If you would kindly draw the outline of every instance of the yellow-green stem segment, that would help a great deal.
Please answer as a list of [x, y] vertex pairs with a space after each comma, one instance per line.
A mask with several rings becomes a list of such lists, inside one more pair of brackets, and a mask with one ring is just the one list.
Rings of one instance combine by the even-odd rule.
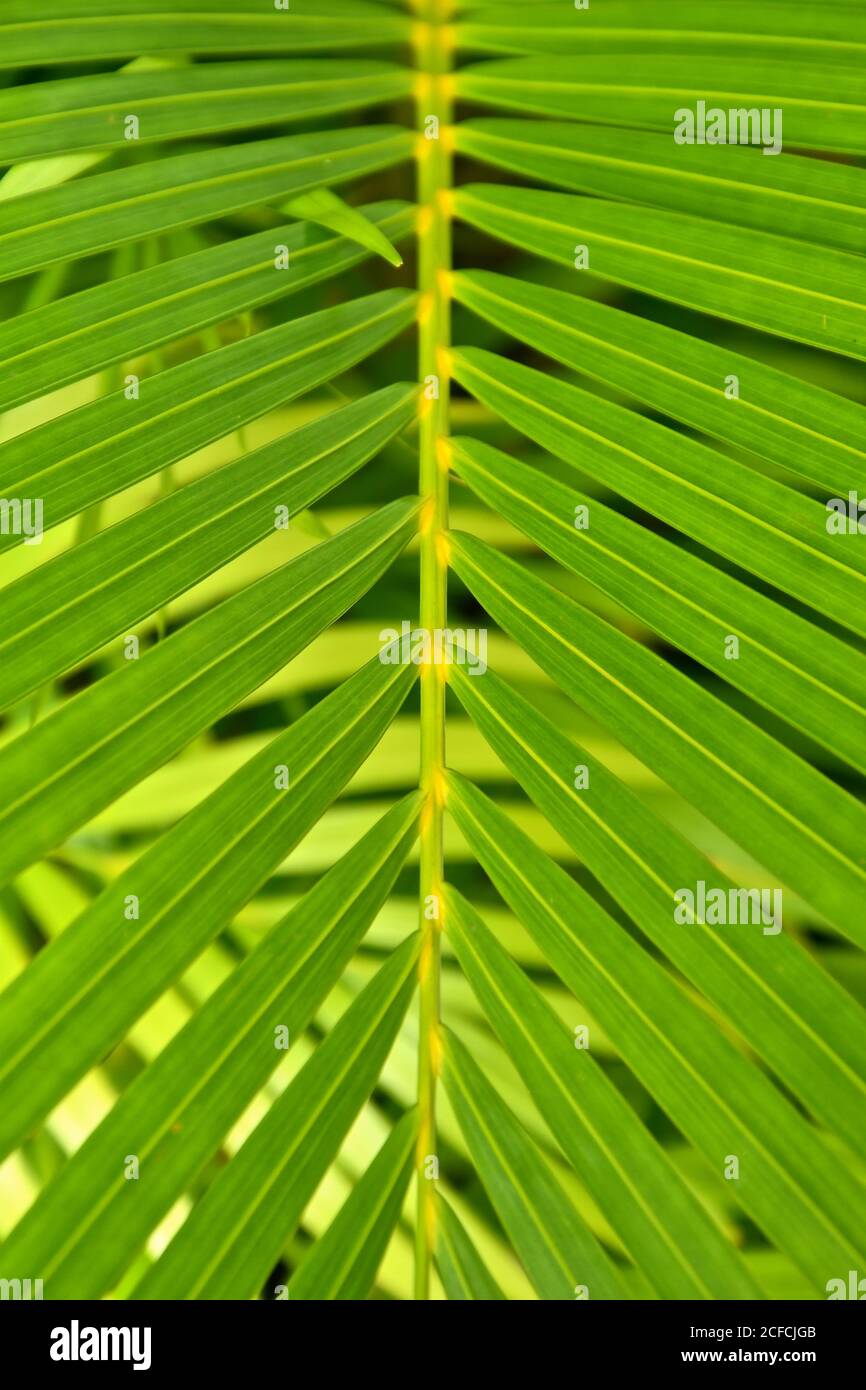
[[[447, 279], [451, 266], [451, 231], [449, 201], [452, 173], [449, 133], [451, 118], [451, 42], [447, 22], [451, 0], [416, 0], [418, 15], [415, 42], [417, 71], [419, 253], [419, 370], [425, 393], [420, 424], [419, 492], [427, 499], [422, 525], [420, 575], [420, 622], [431, 633], [447, 626], [447, 553], [444, 538], [448, 523], [448, 469], [442, 442], [448, 435], [450, 307]], [[435, 1104], [439, 1060], [441, 889], [443, 870], [443, 804], [441, 792], [445, 759], [445, 695], [444, 668], [431, 664], [421, 668], [421, 785], [427, 796], [420, 837], [420, 904], [423, 939], [419, 970], [419, 1054], [418, 1101], [420, 1122], [418, 1155], [415, 1298], [429, 1299], [435, 1232], [435, 1182], [431, 1174], [437, 1150]]]

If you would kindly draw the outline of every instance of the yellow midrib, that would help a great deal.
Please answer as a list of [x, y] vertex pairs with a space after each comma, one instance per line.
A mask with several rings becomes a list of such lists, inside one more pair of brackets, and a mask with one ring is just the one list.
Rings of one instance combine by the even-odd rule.
[[[451, 0], [414, 0], [418, 21], [412, 33], [418, 78], [416, 86], [419, 291], [419, 377], [426, 390], [419, 425], [419, 491], [426, 501], [422, 522], [420, 554], [420, 625], [431, 632], [447, 626], [447, 548], [442, 541], [448, 525], [448, 468], [441, 440], [448, 435], [449, 395], [450, 303], [447, 277], [451, 267], [450, 193], [452, 177], [452, 154], [445, 137], [451, 120], [451, 33], [447, 26]], [[443, 796], [445, 753], [445, 707], [444, 668], [431, 664], [421, 667], [421, 787], [427, 798], [421, 820], [419, 893], [422, 942], [419, 964], [419, 993], [417, 1197], [415, 1299], [428, 1300], [436, 1225], [435, 1182], [427, 1176], [427, 1158], [436, 1155], [436, 1084], [440, 1063], [440, 974], [441, 888], [443, 872]], [[438, 132], [430, 119], [438, 119]]]

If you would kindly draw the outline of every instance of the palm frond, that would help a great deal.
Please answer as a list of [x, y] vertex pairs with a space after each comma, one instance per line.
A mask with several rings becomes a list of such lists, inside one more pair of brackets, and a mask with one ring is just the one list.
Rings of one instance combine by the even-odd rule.
[[[866, 467], [862, 363], [866, 355], [866, 20], [860, 0], [692, 0], [518, 3], [514, 0], [67, 0], [56, 14], [6, 0], [0, 22], [0, 797], [0, 1277], [43, 1279], [46, 1299], [555, 1300], [816, 1298], [866, 1259], [866, 934], [866, 783]], [[751, 138], [690, 139], [687, 124], [717, 107]]]

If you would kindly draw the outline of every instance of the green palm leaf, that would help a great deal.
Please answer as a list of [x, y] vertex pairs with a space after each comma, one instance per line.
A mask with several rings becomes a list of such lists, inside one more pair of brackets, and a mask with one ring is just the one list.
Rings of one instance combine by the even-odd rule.
[[[813, 499], [697, 442], [579, 388], [479, 349], [466, 349], [454, 355], [455, 378], [505, 419], [570, 464], [629, 497], [644, 510], [729, 559], [847, 627], [855, 627], [861, 594], [866, 586], [866, 568], [862, 554], [851, 546], [839, 547], [826, 529], [826, 511]], [[707, 509], [712, 507], [713, 533], [707, 536]]]
[[[396, 807], [331, 870], [224, 983], [128, 1091], [20, 1227], [6, 1251], [6, 1258], [39, 1264], [54, 1288], [98, 1298], [110, 1288], [153, 1228], [219, 1146], [226, 1133], [278, 1063], [277, 1034], [284, 1027], [291, 1038], [302, 1034], [320, 1003], [338, 979], [394, 881], [417, 825], [417, 798]], [[154, 1170], [131, 1214], [117, 1154], [124, 1145]], [[72, 1051], [84, 1014], [81, 1003], [54, 1021]], [[146, 946], [150, 957], [167, 948], [166, 932], [152, 930]]]
[[[746, 245], [740, 229], [714, 223], [710, 245], [706, 221], [696, 216], [555, 193], [472, 184], [454, 194], [455, 213], [471, 225], [567, 268], [575, 265], [575, 245], [591, 247], [589, 265], [602, 278], [758, 329], [862, 359], [866, 354], [866, 281], [861, 258], [841, 251], [814, 248], [774, 234], [752, 232]], [[754, 273], [755, 260], [761, 264], [761, 274]]]
[[[471, 783], [453, 775], [449, 781], [449, 807], [505, 900], [513, 908], [561, 979], [605, 1024], [619, 1051], [678, 1126], [717, 1166], [727, 1146], [748, 1157], [749, 1181], [739, 1190], [757, 1222], [808, 1269], [823, 1267], [816, 1250], [828, 1235], [819, 1226], [811, 1230], [826, 1185], [834, 1181], [834, 1159], [812, 1141], [798, 1113], [784, 1102], [765, 1076], [742, 1056], [721, 1031], [711, 1025], [670, 978], [596, 902], [543, 853]], [[472, 941], [489, 937], [475, 922]]]
[[417, 1137], [417, 1113], [409, 1110], [395, 1126], [373, 1163], [358, 1183], [336, 1219], [302, 1262], [288, 1287], [288, 1298], [305, 1301], [357, 1300], [366, 1298], [374, 1281], [379, 1264], [399, 1218], [404, 1197], [413, 1172]]
[[154, 236], [249, 208], [292, 192], [298, 193], [353, 177], [407, 159], [411, 150], [411, 138], [401, 128], [324, 132], [318, 136], [263, 141], [168, 158], [129, 169], [92, 176], [85, 193], [78, 182], [47, 189], [0, 202], [0, 252], [3, 278], [21, 275], [55, 262], [102, 251], [148, 235]]
[[57, 712], [0, 755], [0, 770], [8, 798], [0, 822], [15, 827], [5, 838], [5, 854], [0, 853], [0, 880], [40, 856], [130, 785], [156, 767], [268, 677], [343, 612], [386, 569], [417, 526], [417, 501], [394, 503], [308, 555], [295, 560], [208, 613]]
[[[50, 522], [59, 522], [166, 467], [351, 366], [405, 328], [414, 310], [414, 299], [399, 291], [387, 291], [368, 300], [328, 309], [167, 369], [135, 399], [120, 390], [40, 426], [35, 441], [28, 433], [0, 447], [0, 482], [9, 496], [41, 494]], [[0, 545], [14, 545], [17, 539], [11, 533], [0, 538]]]
[[582, 129], [580, 145], [575, 146], [574, 127], [565, 123], [499, 119], [463, 122], [455, 131], [456, 148], [484, 162], [557, 187], [636, 201], [686, 212], [700, 205], [704, 217], [859, 252], [866, 232], [866, 184], [862, 170], [832, 163], [816, 165], [814, 160], [789, 156], [781, 165], [775, 160], [756, 161], [745, 148], [721, 147], [711, 168], [698, 147], [673, 145], [668, 134], [631, 131], [626, 149], [619, 130], [601, 125]]
[[[862, 945], [866, 941], [857, 924], [849, 924], [848, 906], [866, 887], [866, 812], [853, 800], [766, 734], [645, 649], [636, 647], [608, 624], [475, 538], [454, 534], [452, 557], [453, 568], [501, 625], [579, 703], [594, 710], [602, 722], [621, 739], [639, 748], [648, 765], [745, 847], [753, 846], [772, 873], [785, 876], [807, 901]], [[762, 767], [761, 785], [755, 784], [753, 768]]]
[[[478, 441], [454, 439], [452, 461], [462, 477], [486, 501], [560, 563], [589, 580], [673, 644], [798, 727], [866, 772], [862, 751], [866, 728], [862, 696], [866, 686], [866, 666], [851, 648], [682, 549], [663, 540], [594, 499], [532, 469]], [[749, 657], [742, 665], [724, 658], [726, 638], [735, 633]], [[592, 519], [588, 531], [576, 532], [573, 516], [582, 505]], [[819, 656], [817, 676], [802, 660], [806, 649]]]
[[390, 958], [272, 1108], [193, 1213], [169, 1249], [134, 1291], [137, 1298], [171, 1297], [199, 1298], [250, 1297], [256, 1292], [376, 1080], [400, 1026], [416, 984], [418, 938], [413, 936]]
[[[562, 734], [513, 690], [493, 677], [485, 681], [483, 691], [461, 672], [454, 678], [460, 698], [506, 764], [599, 881], [637, 924], [712, 998], [717, 987], [704, 963], [716, 957], [721, 943], [728, 1004], [735, 989], [744, 1006], [736, 1012], [736, 1025], [794, 1088], [808, 1089], [815, 1114], [823, 1114], [827, 1105], [826, 1083], [832, 1084], [838, 1098], [833, 1117], [833, 1128], [849, 1127], [861, 1106], [853, 1097], [862, 1090], [865, 1056], [862, 1012], [780, 932], [778, 938], [759, 933], [712, 932], [708, 941], [698, 934], [672, 931], [676, 887], [706, 880], [728, 888], [726, 876], [649, 809], [597, 759]], [[582, 767], [589, 771], [599, 805], [588, 807], [575, 790], [573, 773]], [[817, 1072], [828, 1065], [836, 1080], [817, 1083]], [[537, 733], [528, 747], [522, 732], [531, 722]], [[780, 1030], [770, 1024], [778, 1010], [785, 1018]], [[799, 1064], [793, 1067], [791, 1049], [802, 1048]]]
[[555, 0], [537, 0], [529, 23], [524, 6], [517, 4], [491, 4], [489, 0], [464, 0], [462, 7], [468, 12], [458, 31], [465, 45], [497, 51], [556, 53], [591, 51], [594, 64], [597, 54], [652, 51], [689, 55], [679, 72], [689, 77], [693, 53], [705, 50], [739, 53], [752, 49], [795, 59], [806, 53], [844, 62], [856, 61], [866, 40], [866, 30], [856, 0], [835, 0], [810, 15], [783, 0], [769, 0], [757, 7], [749, 0], [706, 0], [698, 7], [689, 0], [668, 0], [663, 11], [648, 9], [642, 0], [608, 0], [604, 6], [591, 7], [575, 16]]
[[630, 1252], [649, 1252], [655, 1288], [663, 1298], [752, 1297], [758, 1292], [732, 1251], [661, 1154], [617, 1090], [596, 1065], [588, 1050], [577, 1050], [565, 1027], [495, 940], [478, 915], [450, 886], [445, 895], [445, 924], [460, 963], [501, 1040], [511, 1056], [552, 1132]]
[[502, 1301], [504, 1296], [484, 1265], [456, 1214], [444, 1198], [440, 1198], [438, 1206], [438, 1222], [437, 1265], [449, 1298], [456, 1301]]
[[[377, 453], [417, 412], [417, 387], [396, 385], [337, 411], [223, 467], [88, 541], [7, 590], [0, 627], [0, 650], [26, 642], [27, 659], [5, 667], [6, 683], [0, 682], [0, 704], [9, 704], [67, 669], [242, 552], [272, 534], [280, 508], [290, 518], [336, 486]], [[55, 626], [44, 615], [66, 614], [63, 640], [58, 644]], [[326, 552], [320, 553], [316, 567], [327, 566]], [[361, 554], [354, 541], [353, 556]]]
[[[588, 299], [486, 272], [457, 273], [452, 282], [456, 299], [506, 332], [568, 366], [717, 439], [745, 449], [833, 492], [847, 492], [866, 461], [863, 444], [866, 422], [862, 406], [743, 355]], [[742, 389], [734, 411], [723, 387], [730, 375], [736, 376]]]
[[317, 116], [378, 103], [387, 96], [400, 97], [410, 91], [411, 77], [403, 68], [374, 61], [311, 60], [294, 63], [226, 63], [108, 74], [100, 78], [75, 78], [0, 92], [0, 164], [80, 150], [116, 148], [128, 112], [135, 114], [140, 122], [134, 139], [142, 143], [184, 140], [228, 130], [273, 124], [274, 102], [284, 103], [292, 121], [306, 121]]
[[0, 1279], [42, 1278], [48, 1300], [734, 1300], [819, 1298], [866, 1259], [866, 940], [860, 908], [866, 876], [866, 541], [863, 361], [866, 356], [866, 21], [861, 0], [605, 0], [585, 8], [548, 0], [70, 0], [44, 12], [7, 0], [0, 16], [0, 1079]]
[[404, 40], [410, 30], [407, 18], [382, 12], [380, 7], [366, 0], [293, 0], [290, 19], [275, 7], [264, 7], [256, 0], [186, 0], [168, 5], [165, 0], [71, 0], [58, 18], [35, 17], [27, 0], [8, 0], [1, 25], [3, 65], [84, 62], [152, 53], [295, 53], [306, 49], [366, 47]]
[[625, 1292], [605, 1251], [591, 1237], [537, 1150], [457, 1038], [448, 1036], [445, 1077], [448, 1091], [484, 1186], [540, 1297], [547, 1299], [574, 1298], [573, 1286], [590, 1282], [594, 1295], [601, 1298], [622, 1298]]
[[783, 108], [787, 138], [794, 145], [833, 150], [859, 150], [866, 127], [866, 104], [856, 63], [862, 56], [862, 41], [866, 36], [860, 15], [861, 46], [850, 66], [835, 62], [830, 70], [833, 82], [829, 83], [826, 62], [812, 60], [801, 53], [781, 67], [774, 58], [724, 57], [715, 52], [691, 54], [685, 64], [680, 56], [628, 54], [594, 56], [590, 72], [578, 59], [542, 57], [510, 60], [463, 68], [457, 79], [458, 89], [465, 97], [506, 108], [617, 125], [669, 130], [673, 111], [705, 100], [708, 108], [749, 108], [760, 93], [760, 107]]
[[[364, 259], [357, 246], [302, 224], [244, 237], [126, 276], [119, 285], [113, 281], [52, 302], [0, 326], [0, 348], [10, 373], [0, 388], [0, 402], [7, 409], [189, 334], [194, 334], [223, 321], [331, 277]], [[400, 240], [410, 232], [415, 214], [409, 206], [390, 203], [365, 208], [366, 216], [384, 233]], [[275, 246], [286, 246], [292, 275], [275, 272]]]
[[[322, 813], [380, 737], [411, 684], [404, 669], [384, 680], [379, 664], [363, 670], [250, 761], [109, 887], [24, 977], [10, 988], [3, 1014], [4, 1068], [23, 1076], [32, 1067], [33, 1083], [20, 1088], [16, 1106], [5, 1109], [4, 1153], [126, 1029], [280, 863]], [[277, 795], [274, 775], [282, 765], [290, 770], [290, 790]], [[81, 975], [80, 990], [70, 998], [67, 980]], [[220, 839], [219, 828], [229, 823], [235, 828], [231, 840]], [[125, 909], [131, 900], [143, 916], [128, 918]], [[36, 1007], [42, 1020], [37, 1033], [31, 1027]], [[45, 1066], [49, 1052], [55, 1066]]]

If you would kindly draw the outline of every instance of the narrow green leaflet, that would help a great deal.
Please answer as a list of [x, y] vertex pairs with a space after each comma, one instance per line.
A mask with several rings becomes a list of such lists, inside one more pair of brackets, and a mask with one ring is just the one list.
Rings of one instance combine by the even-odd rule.
[[[490, 877], [568, 988], [598, 1018], [617, 1050], [686, 1137], [702, 1150], [722, 1185], [726, 1154], [737, 1154], [741, 1166], [735, 1197], [774, 1243], [811, 1274], [823, 1295], [826, 1260], [843, 1257], [832, 1217], [824, 1214], [826, 1195], [837, 1184], [838, 1164], [797, 1110], [787, 1103], [761, 1070], [750, 1063], [660, 966], [594, 899], [530, 840], [499, 808], [467, 780], [451, 772], [448, 781], [448, 807]], [[856, 1204], [863, 1225], [863, 1203]]]
[[[407, 327], [415, 315], [416, 298], [410, 291], [389, 290], [296, 319], [171, 368], [139, 383], [132, 397], [123, 389], [16, 437], [0, 447], [0, 491], [5, 498], [41, 497], [46, 529], [149, 476], [350, 368]], [[0, 535], [0, 549], [23, 543], [20, 536]]]
[[135, 1290], [133, 1298], [198, 1300], [247, 1299], [256, 1296], [357, 1114], [375, 1084], [402, 1023], [416, 984], [419, 938], [416, 934], [397, 949], [343, 1016], [193, 1210], [181, 1230]]
[[708, 157], [706, 149], [696, 145], [679, 146], [666, 134], [631, 129], [626, 140], [622, 130], [603, 126], [582, 126], [552, 121], [493, 119], [461, 122], [454, 127], [454, 146], [465, 154], [541, 182], [568, 189], [653, 205], [856, 252], [866, 246], [866, 170], [786, 153], [784, 159], [756, 158], [754, 150], [733, 146], [719, 147]]
[[[86, 542], [67, 551], [4, 590], [0, 616], [0, 708], [5, 707], [66, 670], [259, 541], [273, 534], [277, 514], [295, 515], [351, 475], [415, 417], [419, 390], [413, 385], [395, 385], [339, 409], [207, 475]], [[14, 649], [15, 661], [5, 659]]]
[[[749, 587], [593, 499], [477, 440], [456, 438], [452, 442], [452, 462], [461, 477], [498, 512], [570, 570], [579, 573], [675, 645], [866, 773], [866, 657]], [[732, 634], [738, 638], [740, 660], [725, 659]], [[582, 512], [587, 526], [577, 529], [576, 515]]]
[[609, 1256], [588, 1230], [540, 1152], [458, 1039], [448, 1031], [444, 1040], [444, 1080], [448, 1094], [483, 1185], [539, 1297], [544, 1300], [571, 1301], [588, 1293], [592, 1299], [620, 1300], [626, 1297], [625, 1288]]
[[[807, 51], [780, 64], [775, 58], [740, 54], [728, 57], [715, 51], [691, 54], [687, 61], [672, 54], [615, 54], [594, 56], [589, 66], [583, 57], [551, 56], [509, 59], [464, 67], [455, 77], [457, 90], [464, 99], [542, 115], [623, 126], [642, 126], [666, 132], [672, 140], [684, 109], [692, 112], [691, 138], [700, 143], [701, 128], [694, 118], [699, 100], [710, 110], [753, 112], [736, 131], [739, 141], [770, 146], [778, 159], [787, 144], [794, 147], [859, 152], [866, 137], [866, 99], [862, 78], [863, 48], [850, 64], [814, 60]], [[764, 126], [759, 109], [767, 109], [773, 118]]]
[[471, 225], [563, 266], [588, 268], [596, 275], [637, 290], [770, 333], [861, 359], [866, 358], [866, 262], [860, 257], [776, 235], [714, 223], [686, 214], [532, 189], [473, 184], [458, 188], [453, 194], [455, 214]]
[[[866, 946], [866, 929], [855, 908], [866, 889], [866, 808], [818, 771], [660, 657], [480, 540], [464, 534], [452, 537], [452, 565], [486, 610], [565, 691], [594, 715], [661, 777], [856, 943]], [[763, 926], [773, 932], [782, 930], [781, 904]]]
[[366, 60], [311, 59], [292, 62], [211, 63], [145, 71], [129, 70], [25, 85], [0, 91], [0, 164], [90, 149], [133, 148], [157, 141], [186, 140], [213, 133], [302, 120], [404, 97], [411, 89], [412, 73], [389, 63]]
[[[415, 669], [384, 667], [375, 658], [256, 755], [112, 883], [89, 908], [8, 990], [0, 1014], [0, 1033], [4, 1047], [3, 1077], [14, 1069], [26, 1082], [0, 1118], [0, 1154], [7, 1154], [83, 1073], [109, 1051], [142, 1013], [259, 888], [311, 828], [382, 737], [413, 684]], [[289, 795], [278, 790], [277, 773], [289, 768]], [[84, 981], [71, 996], [70, 979]], [[133, 904], [139, 917], [128, 915]]]
[[401, 127], [383, 125], [366, 128], [330, 131], [238, 144], [180, 155], [95, 175], [0, 202], [0, 279], [8, 279], [53, 264], [180, 228], [321, 186], [341, 182], [410, 158], [413, 136]]
[[248, 54], [296, 53], [315, 49], [333, 50], [404, 42], [410, 35], [409, 17], [390, 13], [368, 0], [292, 0], [288, 10], [277, 10], [272, 0], [137, 0], [64, 0], [61, 13], [35, 14], [30, 0], [4, 0], [0, 29], [0, 66], [39, 65], [102, 60], [157, 53]]
[[577, 1049], [568, 1030], [515, 963], [497, 943], [477, 913], [450, 884], [444, 890], [444, 926], [462, 967], [490, 1022], [526, 1084], [541, 1115], [636, 1264], [661, 1298], [737, 1299], [758, 1297], [758, 1291], [737, 1255], [703, 1210], [630, 1106], [587, 1049]]
[[288, 1283], [288, 1298], [293, 1301], [362, 1301], [367, 1298], [389, 1241], [398, 1222], [409, 1181], [415, 1165], [418, 1125], [418, 1112], [412, 1109], [400, 1120], [368, 1169], [353, 1188], [349, 1197], [331, 1225], [318, 1239]]
[[290, 214], [321, 225], [357, 242], [368, 250], [380, 256], [397, 268], [403, 264], [402, 258], [385, 236], [380, 227], [369, 221], [363, 212], [348, 205], [329, 188], [320, 188], [300, 195], [287, 203], [284, 210]]
[[454, 377], [488, 407], [548, 451], [590, 474], [634, 504], [857, 633], [866, 592], [866, 551], [851, 538], [827, 534], [828, 510], [815, 501], [678, 432], [573, 385], [479, 349], [461, 349], [453, 355]]
[[[458, 664], [448, 673], [459, 700], [523, 788], [595, 877], [661, 952], [710, 999], [756, 1052], [829, 1128], [845, 1136], [857, 1152], [863, 1149], [866, 1081], [866, 1024], [861, 1007], [824, 972], [784, 930], [775, 935], [765, 934], [760, 923], [745, 921], [729, 924], [676, 922], [674, 894], [683, 889], [697, 891], [700, 883], [729, 892], [735, 887], [723, 871], [679, 835], [606, 767], [603, 761], [561, 733], [532, 703], [488, 671], [482, 679], [469, 677]], [[842, 1226], [851, 1196], [842, 1203]], [[838, 1184], [827, 1200], [835, 1201]], [[585, 775], [589, 785], [577, 789]]]
[[665, 54], [686, 54], [681, 70], [689, 71], [693, 55], [751, 52], [755, 48], [788, 61], [799, 56], [855, 64], [861, 61], [866, 43], [866, 20], [858, 0], [822, 0], [821, 6], [792, 4], [787, 0], [731, 0], [665, 0], [664, 5], [653, 5], [644, 0], [606, 0], [579, 11], [561, 0], [533, 0], [531, 15], [525, 4], [486, 0], [463, 0], [457, 7], [469, 13], [455, 29], [459, 45], [468, 50], [591, 55], [593, 71], [599, 54], [656, 51]]
[[[11, 1094], [0, 1118], [0, 1154], [6, 1155], [68, 1089], [121, 1039], [131, 1025], [246, 902], [310, 829], [382, 737], [418, 674], [413, 667], [386, 667], [375, 658], [250, 760], [112, 883], [76, 922], [38, 956], [4, 994], [0, 1017], [4, 1080], [14, 1070], [23, 1083]], [[293, 929], [305, 921], [308, 908], [323, 915], [315, 930], [326, 929], [330, 889], [320, 889], [292, 916]], [[281, 767], [289, 768], [289, 791], [277, 790], [274, 773]], [[132, 902], [137, 903], [138, 917], [127, 916]], [[70, 980], [81, 982], [73, 993]]]
[[503, 1301], [505, 1296], [485, 1266], [458, 1217], [449, 1203], [439, 1194], [437, 1201], [437, 1230], [436, 1263], [443, 1285], [450, 1301]]
[[[857, 403], [738, 353], [577, 294], [564, 293], [487, 271], [454, 274], [451, 287], [457, 300], [513, 336], [587, 376], [593, 377], [704, 433], [763, 457], [828, 490], [828, 496], [846, 496], [866, 471], [866, 410]], [[735, 375], [741, 392], [735, 404], [724, 394], [727, 379]]]
[[[302, 1034], [323, 998], [338, 981], [370, 923], [386, 899], [417, 831], [420, 794], [416, 793], [397, 805], [330, 870], [232, 973], [117, 1102], [111, 1112], [43, 1193], [3, 1247], [4, 1263], [38, 1264], [52, 1296], [101, 1297], [110, 1291], [170, 1206], [180, 1197], [285, 1054], [277, 1046], [278, 1030], [287, 1029], [291, 1042]], [[157, 923], [134, 951], [141, 969], [154, 970], [154, 954], [172, 947], [167, 932]], [[128, 1201], [126, 1182], [117, 1155], [134, 1151], [144, 1171], [135, 1204]], [[85, 1017], [81, 1002], [57, 1022], [72, 1050]], [[202, 937], [198, 928], [186, 950], [201, 948]], [[42, 1016], [30, 1020], [34, 1032], [42, 1029]]]
[[[357, 243], [304, 224], [286, 225], [193, 253], [56, 300], [0, 324], [0, 410], [6, 410], [127, 359], [138, 357], [172, 340], [182, 338], [337, 275], [365, 258]], [[387, 238], [399, 241], [410, 234], [416, 216], [410, 204], [389, 201], [363, 208], [365, 220]], [[285, 269], [277, 247], [285, 247], [288, 263]]]
[[6, 795], [0, 813], [0, 882], [53, 848], [126, 789], [154, 770], [271, 676], [351, 606], [387, 568], [417, 528], [420, 503], [414, 498], [391, 504], [249, 586], [87, 690], [0, 752], [0, 778]]

